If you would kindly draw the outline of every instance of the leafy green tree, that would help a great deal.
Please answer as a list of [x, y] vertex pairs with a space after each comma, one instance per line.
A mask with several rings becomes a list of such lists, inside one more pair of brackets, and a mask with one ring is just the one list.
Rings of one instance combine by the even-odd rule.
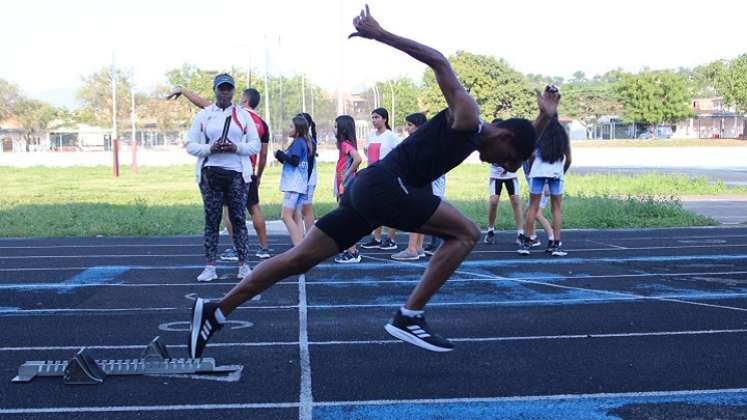
[[394, 104], [395, 108], [394, 110], [395, 114], [389, 124], [394, 128], [400, 127], [405, 125], [405, 117], [410, 114], [423, 111], [423, 107], [421, 107], [419, 99], [421, 93], [421, 89], [412, 79], [405, 77], [401, 77], [394, 79], [376, 83], [377, 88], [382, 97], [382, 104], [390, 113], [390, 117], [393, 110], [391, 109], [392, 99], [392, 89], [394, 92], [395, 100]]
[[[737, 111], [744, 114], [747, 113], [747, 53], [746, 53], [728, 62], [716, 78], [718, 91], [724, 96], [725, 103], [735, 106]], [[747, 137], [747, 120], [745, 120], [742, 137]]]
[[623, 104], [623, 115], [626, 122], [654, 125], [664, 122], [675, 122], [691, 116], [690, 97], [685, 79], [671, 71], [667, 70], [653, 71], [647, 70], [635, 75], [624, 75], [615, 85], [615, 90]]
[[[104, 68], [92, 74], [83, 77], [83, 86], [77, 91], [77, 99], [83, 104], [77, 116], [81, 122], [107, 128], [112, 125], [112, 80], [110, 68]], [[123, 127], [124, 123], [130, 119], [131, 103], [130, 93], [131, 87], [130, 78], [127, 72], [121, 69], [117, 72], [117, 118], [119, 127]]]
[[17, 86], [5, 80], [0, 79], [0, 121], [4, 120], [14, 114], [19, 101], [21, 98], [21, 94]]
[[[473, 54], [463, 51], [459, 51], [449, 59], [454, 70], [467, 91], [474, 97], [481, 108], [482, 117], [489, 121], [495, 118], [523, 117], [532, 118], [536, 112], [536, 105], [535, 94], [529, 81], [520, 73], [512, 68], [503, 60], [490, 56]], [[429, 115], [436, 113], [447, 106], [435, 80], [433, 72], [429, 68], [424, 75], [424, 82], [423, 103]]]
[[15, 115], [23, 129], [25, 138], [29, 140], [35, 135], [40, 133], [46, 130], [51, 122], [58, 116], [58, 110], [53, 106], [45, 102], [38, 100], [26, 98], [21, 98], [17, 103]]

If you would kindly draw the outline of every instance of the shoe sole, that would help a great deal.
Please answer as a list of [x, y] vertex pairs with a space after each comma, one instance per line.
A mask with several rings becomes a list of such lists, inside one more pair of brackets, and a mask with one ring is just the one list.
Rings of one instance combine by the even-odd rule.
[[433, 256], [435, 253], [435, 251], [427, 251], [425, 252], [426, 256]]
[[203, 279], [197, 279], [198, 282], [209, 282], [218, 279], [217, 273], [216, 275], [209, 277], [211, 278]]
[[[236, 275], [237, 279], [242, 279], [242, 280], [247, 276], [242, 276], [239, 274]], [[247, 275], [251, 274], [251, 271], [250, 271]]]
[[528, 251], [517, 251], [517, 254], [522, 255], [530, 255], [530, 252]]
[[192, 320], [190, 327], [190, 331], [189, 352], [191, 358], [196, 358], [196, 350], [197, 340], [200, 328], [201, 321], [204, 308], [204, 302], [202, 298], [197, 298], [193, 304], [192, 315], [193, 313]]
[[436, 346], [422, 340], [407, 333], [396, 327], [391, 324], [386, 324], [385, 329], [388, 333], [394, 337], [399, 339], [404, 342], [409, 343], [421, 348], [434, 352], [448, 352], [453, 351], [453, 348], [445, 348]]
[[553, 251], [552, 256], [565, 256], [568, 254], [564, 252], [557, 253], [559, 252], [554, 252]]
[[416, 261], [420, 259], [421, 257], [420, 255], [416, 255], [418, 256], [398, 257], [393, 256], [391, 257], [393, 260], [402, 261]]
[[255, 254], [256, 257], [262, 259], [267, 259], [271, 257], [269, 254]]
[[390, 246], [388, 247], [379, 247], [380, 250], [395, 250], [399, 248], [396, 246]]
[[342, 264], [349, 264], [362, 262], [360, 258], [357, 259], [350, 260], [340, 261], [335, 260], [335, 263]]
[[381, 249], [380, 246], [381, 245], [361, 245], [361, 248], [366, 249]]
[[222, 261], [229, 261], [231, 262], [240, 260], [237, 258], [239, 257], [220, 257], [219, 259]]

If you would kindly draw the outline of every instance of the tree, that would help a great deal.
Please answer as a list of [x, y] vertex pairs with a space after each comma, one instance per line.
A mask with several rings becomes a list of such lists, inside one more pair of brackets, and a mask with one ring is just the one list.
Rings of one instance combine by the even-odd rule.
[[573, 73], [573, 78], [571, 82], [574, 83], [581, 83], [586, 81], [586, 73], [580, 70]]
[[[737, 112], [743, 113], [747, 113], [747, 53], [746, 53], [728, 62], [716, 78], [716, 83], [718, 91], [724, 96], [725, 103], [736, 107]], [[747, 119], [744, 124], [742, 137], [747, 137]]]
[[421, 93], [421, 88], [412, 80], [406, 77], [402, 77], [395, 79], [376, 83], [376, 86], [382, 97], [382, 101], [381, 105], [388, 109], [391, 117], [392, 90], [394, 90], [395, 100], [395, 114], [390, 124], [393, 128], [396, 126], [403, 126], [405, 123], [405, 117], [410, 114], [418, 112], [423, 112], [423, 108], [420, 104], [419, 97]]
[[690, 100], [686, 80], [669, 70], [653, 71], [647, 70], [635, 75], [624, 75], [615, 85], [615, 91], [619, 96], [623, 104], [623, 115], [626, 122], [654, 125], [664, 122], [675, 122], [691, 116]]
[[[469, 94], [474, 97], [481, 109], [482, 116], [487, 120], [498, 118], [521, 117], [532, 118], [536, 112], [536, 105], [535, 94], [529, 81], [520, 73], [513, 69], [503, 60], [490, 56], [474, 54], [459, 50], [455, 55], [449, 58], [450, 62], [460, 81], [464, 86]], [[431, 115], [445, 108], [446, 104], [436, 82], [434, 73], [429, 68], [424, 75], [424, 90], [422, 98], [427, 112]]]
[[[82, 106], [78, 114], [81, 122], [107, 128], [112, 125], [112, 80], [110, 68], [104, 68], [93, 74], [83, 77], [83, 86], [78, 90], [77, 97]], [[120, 126], [130, 119], [130, 94], [131, 84], [127, 71], [117, 70], [117, 119]]]
[[20, 124], [23, 128], [25, 139], [30, 142], [34, 135], [46, 130], [51, 122], [57, 117], [58, 111], [55, 107], [45, 102], [33, 99], [25, 98], [21, 98], [18, 102], [14, 113]]
[[15, 113], [18, 103], [21, 98], [21, 94], [17, 86], [5, 80], [0, 79], [0, 121], [3, 121]]

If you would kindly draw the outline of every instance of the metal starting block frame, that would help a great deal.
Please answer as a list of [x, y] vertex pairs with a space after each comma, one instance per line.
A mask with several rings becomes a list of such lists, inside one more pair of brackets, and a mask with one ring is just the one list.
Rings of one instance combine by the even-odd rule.
[[11, 380], [15, 383], [26, 383], [37, 377], [62, 376], [66, 385], [102, 384], [107, 375], [150, 375], [201, 374], [217, 376], [226, 376], [242, 370], [242, 366], [233, 365], [227, 366], [217, 366], [214, 358], [170, 358], [166, 346], [160, 341], [160, 337], [156, 337], [147, 346], [139, 359], [108, 360], [95, 360], [84, 346], [70, 361], [28, 361], [19, 367], [18, 375]]

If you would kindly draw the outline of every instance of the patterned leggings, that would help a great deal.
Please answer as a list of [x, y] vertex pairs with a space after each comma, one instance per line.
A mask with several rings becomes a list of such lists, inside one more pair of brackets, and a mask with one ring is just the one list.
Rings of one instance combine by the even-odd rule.
[[249, 254], [248, 247], [248, 234], [246, 226], [246, 217], [245, 213], [248, 188], [241, 174], [237, 172], [227, 175], [220, 173], [210, 167], [204, 167], [202, 173], [202, 178], [200, 184], [200, 189], [203, 199], [205, 216], [204, 233], [204, 243], [206, 259], [210, 262], [216, 262], [218, 249], [220, 223], [222, 218], [222, 208], [224, 204], [228, 207], [230, 219], [234, 228], [233, 242], [241, 261], [248, 261]]

